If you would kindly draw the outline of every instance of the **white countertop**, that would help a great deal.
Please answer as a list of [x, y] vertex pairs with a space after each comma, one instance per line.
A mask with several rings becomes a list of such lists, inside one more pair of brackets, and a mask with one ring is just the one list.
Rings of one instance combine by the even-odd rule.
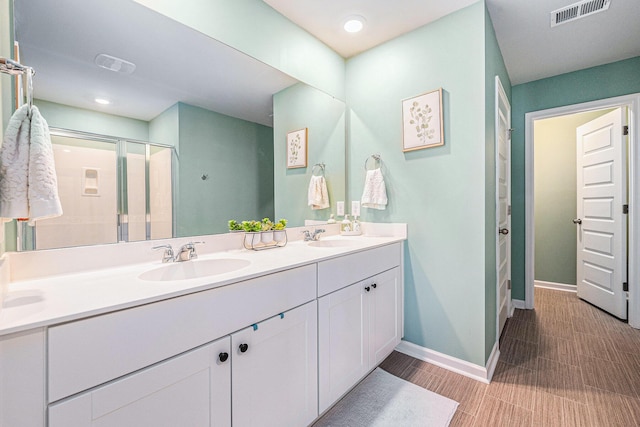
[[406, 236], [392, 237], [371, 237], [363, 236], [353, 237], [331, 236], [322, 240], [351, 240], [352, 245], [339, 247], [309, 247], [308, 242], [294, 241], [282, 248], [261, 251], [231, 250], [200, 255], [198, 260], [225, 258], [245, 259], [251, 262], [248, 266], [232, 272], [206, 277], [175, 281], [145, 281], [138, 278], [139, 274], [164, 265], [160, 261], [135, 264], [122, 267], [107, 268], [35, 279], [17, 281], [7, 284], [0, 316], [0, 336], [35, 328], [52, 325], [106, 313], [218, 287], [352, 253], [405, 240]]

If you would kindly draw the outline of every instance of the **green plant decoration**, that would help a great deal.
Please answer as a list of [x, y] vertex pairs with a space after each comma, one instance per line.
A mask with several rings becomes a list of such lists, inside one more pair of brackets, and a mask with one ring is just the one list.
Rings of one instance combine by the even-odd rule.
[[272, 221], [267, 217], [266, 217], [262, 219], [261, 224], [261, 231], [271, 231], [274, 225]]
[[285, 219], [281, 219], [276, 223], [274, 224], [273, 229], [276, 230], [283, 230], [285, 229], [287, 224], [287, 220]]
[[242, 225], [235, 220], [229, 220], [228, 223], [228, 227], [230, 231], [242, 231], [243, 229]]

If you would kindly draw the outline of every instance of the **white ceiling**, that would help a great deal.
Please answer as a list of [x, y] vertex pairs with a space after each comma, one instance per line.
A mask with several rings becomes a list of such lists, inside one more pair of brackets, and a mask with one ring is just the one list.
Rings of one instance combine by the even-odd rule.
[[[638, 0], [611, 0], [610, 10], [552, 28], [549, 22], [549, 12], [573, 4], [576, 0], [486, 0], [509, 75], [513, 85], [640, 55], [640, 5]], [[269, 5], [325, 43], [346, 58], [417, 28], [476, 2], [475, 0], [404, 0], [400, 1], [376, 0], [263, 0]], [[345, 32], [340, 28], [346, 17], [354, 14], [366, 17], [366, 27], [362, 32], [354, 35]]]
[[[179, 101], [243, 119], [272, 126], [272, 94], [298, 82], [285, 74], [198, 32], [154, 12], [130, 0], [15, 0], [16, 39], [20, 42], [21, 62], [35, 68], [34, 89], [35, 97], [64, 104], [148, 121]], [[137, 67], [132, 75], [124, 75], [100, 68], [93, 61], [101, 52], [135, 63]], [[94, 102], [95, 96], [111, 99], [112, 105], [100, 106]]]
[[[427, 24], [453, 12], [477, 2], [478, 0], [325, 0], [263, 0], [269, 5], [283, 15], [322, 41], [342, 56], [348, 58], [389, 40]], [[342, 27], [344, 23], [351, 15], [358, 15], [365, 18], [365, 26], [359, 34], [347, 34]]]

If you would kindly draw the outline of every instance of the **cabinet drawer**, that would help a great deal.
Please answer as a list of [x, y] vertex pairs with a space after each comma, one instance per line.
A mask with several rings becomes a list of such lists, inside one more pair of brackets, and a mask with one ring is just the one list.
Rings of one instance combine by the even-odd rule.
[[191, 349], [242, 328], [315, 299], [316, 291], [316, 268], [314, 264], [214, 289], [49, 328], [48, 388], [49, 402], [55, 401], [143, 368]]
[[340, 257], [318, 263], [318, 296], [322, 296], [379, 273], [400, 265], [401, 259], [401, 243], [395, 243], [393, 244]]
[[175, 426], [180, 425], [203, 426], [208, 425], [231, 426], [231, 364], [229, 358], [222, 361], [219, 355], [223, 353], [230, 354], [230, 338], [227, 337], [125, 377], [93, 390], [49, 406], [49, 427], [88, 427], [97, 425], [118, 427], [149, 426]]

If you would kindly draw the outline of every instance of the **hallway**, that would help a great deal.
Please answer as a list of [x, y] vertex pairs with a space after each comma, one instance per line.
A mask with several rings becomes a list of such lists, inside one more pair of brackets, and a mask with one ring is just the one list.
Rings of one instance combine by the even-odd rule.
[[501, 355], [491, 384], [487, 385], [394, 351], [380, 366], [392, 373], [435, 392], [458, 401], [460, 405], [450, 426], [563, 426], [598, 427], [619, 426], [624, 427], [640, 425], [640, 331], [577, 298], [575, 293], [535, 288], [535, 310], [516, 310], [514, 316], [508, 320], [500, 344]]

